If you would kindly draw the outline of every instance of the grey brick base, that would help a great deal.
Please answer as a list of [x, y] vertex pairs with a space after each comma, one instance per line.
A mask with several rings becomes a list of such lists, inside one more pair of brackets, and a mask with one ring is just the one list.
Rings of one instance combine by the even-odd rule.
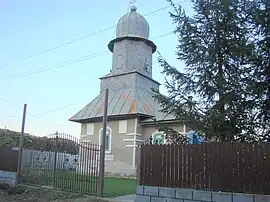
[[160, 187], [142, 186], [137, 186], [136, 197], [136, 202], [270, 202], [270, 195], [260, 195], [250, 194], [236, 193], [214, 192], [208, 191], [204, 191], [189, 189], [164, 188]]

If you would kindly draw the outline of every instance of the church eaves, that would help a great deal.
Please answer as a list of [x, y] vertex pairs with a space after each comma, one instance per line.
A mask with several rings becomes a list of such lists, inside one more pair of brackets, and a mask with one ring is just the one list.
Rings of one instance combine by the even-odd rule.
[[[156, 106], [154, 106], [154, 101], [152, 97], [152, 92], [144, 89], [128, 89], [123, 91], [110, 91], [109, 94], [108, 106], [109, 104], [108, 113], [108, 117], [112, 116], [115, 117], [120, 116], [139, 115], [149, 117], [155, 116], [156, 112], [155, 113]], [[89, 121], [101, 118], [103, 117], [104, 103], [104, 93], [101, 93], [93, 100], [88, 104], [79, 112], [69, 119], [70, 121], [79, 122]]]

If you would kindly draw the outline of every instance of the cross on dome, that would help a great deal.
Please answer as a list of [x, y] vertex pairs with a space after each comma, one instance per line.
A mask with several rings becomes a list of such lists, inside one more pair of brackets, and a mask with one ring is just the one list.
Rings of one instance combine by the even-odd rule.
[[137, 8], [135, 5], [136, 1], [137, 0], [131, 0], [130, 4], [131, 2], [131, 9], [130, 7], [131, 12], [136, 12]]
[[135, 5], [132, 5], [130, 10], [132, 11], [130, 12], [136, 12], [137, 8]]

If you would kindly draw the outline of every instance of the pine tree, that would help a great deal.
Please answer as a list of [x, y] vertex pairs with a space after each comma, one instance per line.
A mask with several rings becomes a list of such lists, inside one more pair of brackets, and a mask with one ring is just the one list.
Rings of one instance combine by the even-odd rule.
[[250, 28], [251, 32], [251, 39], [255, 46], [254, 57], [251, 58], [250, 72], [252, 72], [250, 79], [250, 90], [253, 94], [253, 115], [252, 117], [253, 125], [256, 125], [257, 130], [253, 131], [259, 134], [261, 141], [266, 141], [270, 142], [270, 0], [256, 0], [252, 2], [252, 6], [250, 10], [251, 22], [252, 26]]
[[177, 54], [177, 58], [185, 63], [185, 71], [181, 71], [171, 65], [160, 55], [159, 62], [163, 68], [163, 72], [166, 78], [165, 86], [168, 92], [168, 96], [164, 96], [157, 91], [155, 97], [162, 107], [164, 112], [173, 114], [177, 118], [187, 120], [192, 123], [191, 127], [209, 139], [215, 138], [220, 141], [250, 141], [257, 138], [256, 134], [248, 135], [248, 131], [254, 131], [254, 127], [251, 123], [252, 116], [251, 112], [253, 101], [250, 91], [250, 83], [246, 81], [250, 76], [250, 56], [254, 54], [254, 43], [249, 40], [250, 17], [249, 12], [251, 8], [251, 2], [247, 1], [233, 0], [191, 0], [195, 14], [191, 17], [187, 15], [180, 5], [176, 5], [170, 0], [169, 1], [175, 11], [170, 14], [176, 27], [175, 32], [178, 38]]

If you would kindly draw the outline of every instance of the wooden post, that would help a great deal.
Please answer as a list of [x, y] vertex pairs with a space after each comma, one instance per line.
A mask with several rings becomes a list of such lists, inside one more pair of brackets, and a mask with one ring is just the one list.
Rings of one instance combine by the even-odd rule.
[[20, 183], [21, 173], [22, 155], [23, 144], [24, 138], [24, 134], [25, 124], [26, 114], [27, 104], [24, 104], [23, 114], [22, 123], [20, 139], [19, 148], [18, 158], [17, 169], [15, 184], [16, 185], [18, 185]]
[[103, 119], [103, 128], [101, 141], [100, 154], [100, 160], [99, 177], [99, 194], [101, 197], [103, 196], [104, 182], [105, 163], [105, 149], [107, 130], [107, 119], [108, 101], [108, 89], [106, 89], [105, 92], [104, 112]]

